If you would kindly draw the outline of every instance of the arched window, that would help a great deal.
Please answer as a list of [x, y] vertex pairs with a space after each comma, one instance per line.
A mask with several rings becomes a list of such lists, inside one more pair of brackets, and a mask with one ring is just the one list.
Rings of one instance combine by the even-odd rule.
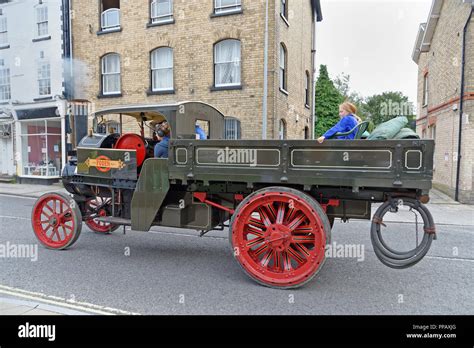
[[279, 140], [285, 140], [287, 137], [287, 128], [285, 120], [281, 119], [280, 121], [279, 128]]
[[152, 85], [151, 87], [152, 91], [170, 91], [174, 90], [174, 76], [173, 49], [169, 47], [162, 47], [152, 51], [151, 56], [151, 65]]
[[241, 41], [233, 39], [229, 39], [218, 42], [214, 47], [214, 65], [215, 87], [241, 86]]
[[280, 60], [279, 58], [280, 64], [280, 89], [284, 91], [287, 91], [287, 51], [285, 45], [282, 43], [280, 46]]
[[101, 27], [102, 31], [116, 30], [120, 29], [121, 16], [120, 9], [120, 0], [101, 0]]
[[120, 56], [115, 53], [111, 53], [106, 55], [101, 59], [102, 79], [102, 91], [103, 95], [121, 94], [121, 77]]

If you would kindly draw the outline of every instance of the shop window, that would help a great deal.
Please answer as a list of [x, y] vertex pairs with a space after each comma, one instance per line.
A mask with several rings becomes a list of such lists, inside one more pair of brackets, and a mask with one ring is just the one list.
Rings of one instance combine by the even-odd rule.
[[60, 176], [62, 147], [61, 142], [61, 120], [36, 120], [32, 121], [21, 121], [21, 140], [22, 162], [21, 170], [23, 176], [34, 177], [56, 177]]

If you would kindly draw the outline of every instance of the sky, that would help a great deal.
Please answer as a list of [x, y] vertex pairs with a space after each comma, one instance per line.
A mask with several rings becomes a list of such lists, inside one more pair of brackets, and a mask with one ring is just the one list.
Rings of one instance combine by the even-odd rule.
[[365, 97], [389, 91], [402, 91], [416, 106], [417, 92], [417, 66], [412, 59], [412, 54], [420, 23], [427, 22], [432, 0], [321, 0], [322, 9], [324, 20], [317, 25], [317, 65], [324, 64], [328, 66], [330, 77], [333, 78], [343, 73], [351, 75], [350, 87], [352, 91], [358, 92]]

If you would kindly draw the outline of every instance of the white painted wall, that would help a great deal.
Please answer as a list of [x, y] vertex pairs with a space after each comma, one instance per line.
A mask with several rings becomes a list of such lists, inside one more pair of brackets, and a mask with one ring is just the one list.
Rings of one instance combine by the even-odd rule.
[[13, 104], [33, 103], [35, 98], [39, 98], [37, 75], [37, 65], [40, 55], [40, 51], [44, 51], [45, 58], [49, 59], [51, 66], [51, 96], [62, 95], [63, 91], [63, 64], [62, 57], [61, 0], [43, 0], [43, 4], [48, 7], [48, 35], [52, 36], [50, 40], [35, 42], [31, 41], [36, 38], [36, 7], [40, 1], [36, 0], [15, 0], [10, 3], [0, 5], [3, 15], [7, 17], [8, 24], [8, 39], [10, 48], [0, 50], [0, 59], [5, 59], [5, 64], [10, 67], [11, 81], [11, 100]]

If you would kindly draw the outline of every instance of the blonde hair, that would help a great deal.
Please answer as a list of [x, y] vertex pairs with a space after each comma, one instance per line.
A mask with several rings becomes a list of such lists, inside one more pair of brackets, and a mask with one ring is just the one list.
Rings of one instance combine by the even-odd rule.
[[358, 121], [360, 124], [362, 121], [362, 120], [357, 114], [358, 109], [357, 108], [354, 104], [348, 101], [345, 102], [340, 105], [340, 106], [343, 110], [353, 115]]

